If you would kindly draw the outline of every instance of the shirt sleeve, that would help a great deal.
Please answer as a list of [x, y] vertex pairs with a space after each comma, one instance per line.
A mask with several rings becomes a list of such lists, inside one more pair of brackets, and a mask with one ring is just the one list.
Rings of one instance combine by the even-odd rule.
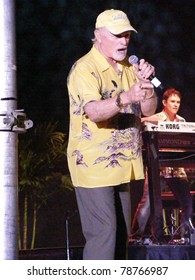
[[76, 68], [74, 72], [73, 83], [74, 81], [74, 90], [75, 92], [79, 97], [81, 101], [83, 106], [90, 101], [99, 100], [101, 99], [100, 88], [100, 80], [98, 80], [98, 76], [92, 71], [90, 71], [90, 69], [84, 65], [81, 65]]

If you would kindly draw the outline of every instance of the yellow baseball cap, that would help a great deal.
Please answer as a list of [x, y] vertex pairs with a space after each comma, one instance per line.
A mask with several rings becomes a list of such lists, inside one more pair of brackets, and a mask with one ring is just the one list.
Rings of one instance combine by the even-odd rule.
[[98, 15], [97, 20], [96, 18], [96, 23], [95, 27], [98, 28], [104, 27], [108, 29], [111, 33], [116, 35], [122, 33], [126, 31], [135, 31], [137, 34], [137, 32], [132, 26], [127, 16], [123, 11], [119, 10], [109, 9], [111, 10], [106, 10]]

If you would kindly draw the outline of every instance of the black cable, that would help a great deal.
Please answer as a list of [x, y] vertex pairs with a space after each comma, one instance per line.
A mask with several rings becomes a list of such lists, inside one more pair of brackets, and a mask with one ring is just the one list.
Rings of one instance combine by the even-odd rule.
[[161, 162], [165, 161], [163, 162], [168, 161], [178, 161], [187, 159], [192, 157], [195, 156], [195, 154], [191, 154], [193, 155], [189, 155], [185, 157], [172, 159], [161, 159], [159, 160], [160, 162], [163, 161]]

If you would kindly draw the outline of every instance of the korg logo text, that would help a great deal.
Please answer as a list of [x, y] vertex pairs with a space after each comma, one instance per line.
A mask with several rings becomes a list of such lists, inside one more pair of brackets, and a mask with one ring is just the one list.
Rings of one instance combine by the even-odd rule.
[[178, 123], [176, 124], [166, 124], [166, 129], [178, 129], [179, 131], [179, 127], [180, 128]]

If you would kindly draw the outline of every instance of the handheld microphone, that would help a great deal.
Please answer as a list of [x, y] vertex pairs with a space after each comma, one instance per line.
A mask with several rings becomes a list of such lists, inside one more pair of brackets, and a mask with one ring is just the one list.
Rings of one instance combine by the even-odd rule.
[[[160, 89], [163, 90], [164, 90], [164, 86], [162, 84], [154, 75], [150, 75], [149, 78], [148, 78], [155, 87]], [[131, 55], [129, 58], [129, 63], [132, 64], [139, 64], [139, 60], [137, 56], [135, 55]]]

